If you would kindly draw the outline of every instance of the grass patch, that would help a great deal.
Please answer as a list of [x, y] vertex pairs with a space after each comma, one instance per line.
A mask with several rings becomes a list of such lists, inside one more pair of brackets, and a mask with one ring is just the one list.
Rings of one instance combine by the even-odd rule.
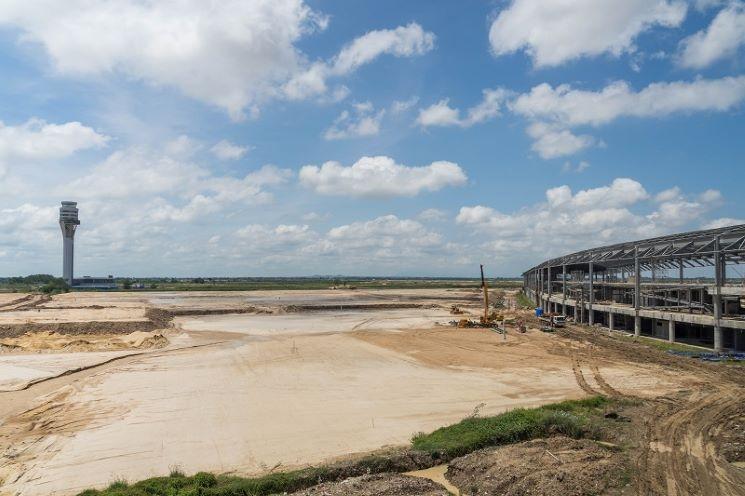
[[583, 436], [589, 423], [590, 414], [601, 409], [610, 401], [601, 396], [578, 400], [571, 400], [532, 409], [516, 409], [491, 417], [470, 417], [456, 424], [441, 428], [429, 434], [417, 434], [412, 440], [412, 448], [450, 458], [457, 457], [488, 446], [501, 445], [557, 434], [578, 438]]
[[516, 301], [518, 305], [519, 306], [525, 308], [530, 308], [531, 309], [535, 307], [534, 302], [522, 291], [517, 294]]
[[636, 338], [639, 343], [665, 351], [677, 351], [694, 352], [711, 351], [709, 349], [678, 343], [670, 343], [666, 341], [640, 336]]
[[[576, 438], [594, 436], [593, 420], [611, 400], [601, 396], [578, 400], [571, 400], [530, 409], [516, 409], [491, 417], [470, 417], [456, 424], [439, 429], [429, 434], [417, 434], [412, 441], [413, 451], [409, 450], [397, 459], [390, 456], [378, 455], [367, 456], [347, 466], [313, 467], [294, 471], [278, 472], [255, 478], [216, 475], [203, 472], [187, 477], [176, 467], [172, 468], [170, 476], [153, 478], [129, 484], [123, 481], [114, 482], [108, 488], [101, 490], [88, 489], [77, 496], [260, 496], [289, 493], [310, 487], [322, 482], [339, 480], [368, 473], [401, 472], [437, 465], [443, 457], [450, 459], [488, 446], [506, 444], [554, 434], [561, 434]], [[421, 458], [416, 467], [406, 466], [401, 460], [411, 463], [417, 457]]]

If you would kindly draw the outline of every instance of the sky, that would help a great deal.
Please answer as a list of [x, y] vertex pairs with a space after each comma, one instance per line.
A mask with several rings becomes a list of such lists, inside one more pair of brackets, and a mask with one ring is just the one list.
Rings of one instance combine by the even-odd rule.
[[343, 0], [3, 0], [0, 13], [0, 276], [61, 272], [62, 239], [57, 220], [60, 200], [78, 201], [81, 222], [75, 238], [75, 276], [299, 276], [322, 275], [417, 276], [477, 276], [480, 262], [492, 276], [515, 276], [541, 260], [598, 245], [745, 222], [745, 2], [709, 0], [566, 0], [458, 1], [430, 0], [354, 2]]

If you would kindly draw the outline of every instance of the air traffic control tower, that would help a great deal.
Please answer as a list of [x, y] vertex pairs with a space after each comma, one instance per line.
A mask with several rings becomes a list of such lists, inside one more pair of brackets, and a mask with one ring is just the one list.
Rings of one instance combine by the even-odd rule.
[[79, 224], [77, 202], [63, 201], [61, 203], [59, 221], [63, 237], [63, 278], [72, 288], [73, 284], [74, 237], [75, 231]]

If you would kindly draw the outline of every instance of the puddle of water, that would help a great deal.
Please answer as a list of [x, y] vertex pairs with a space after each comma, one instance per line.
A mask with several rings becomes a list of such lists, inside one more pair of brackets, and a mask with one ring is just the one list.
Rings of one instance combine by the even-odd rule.
[[456, 496], [460, 496], [460, 492], [459, 489], [450, 483], [445, 476], [448, 467], [447, 463], [427, 469], [405, 473], [404, 475], [429, 479], [443, 486], [447, 491]]

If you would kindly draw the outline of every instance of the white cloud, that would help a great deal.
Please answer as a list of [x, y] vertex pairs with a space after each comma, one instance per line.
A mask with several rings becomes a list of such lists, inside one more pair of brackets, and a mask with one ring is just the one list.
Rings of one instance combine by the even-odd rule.
[[441, 235], [424, 227], [421, 223], [408, 219], [400, 219], [394, 215], [386, 215], [367, 221], [355, 222], [330, 229], [322, 242], [308, 248], [310, 252], [319, 251], [326, 255], [331, 254], [343, 255], [347, 263], [358, 260], [364, 260], [368, 263], [371, 258], [382, 264], [387, 260], [396, 261], [402, 259], [411, 259], [433, 250], [440, 248], [442, 241]]
[[353, 114], [347, 110], [343, 111], [334, 121], [331, 127], [326, 130], [324, 134], [324, 139], [329, 140], [335, 140], [376, 135], [380, 132], [380, 125], [385, 113], [384, 108], [376, 113], [373, 105], [369, 102], [353, 104]]
[[220, 160], [236, 160], [242, 158], [250, 149], [250, 147], [237, 145], [227, 140], [221, 140], [210, 149], [213, 154]]
[[521, 94], [507, 103], [510, 110], [530, 121], [527, 132], [534, 140], [533, 149], [546, 159], [574, 154], [594, 144], [596, 140], [588, 135], [575, 135], [570, 129], [582, 126], [600, 127], [622, 117], [659, 118], [674, 114], [710, 111], [727, 111], [742, 103], [745, 98], [745, 76], [717, 79], [699, 79], [689, 82], [684, 81], [653, 83], [639, 91], [634, 91], [626, 82], [620, 81], [612, 83], [599, 91], [577, 90], [568, 85], [553, 86], [544, 83], [534, 87], [527, 93]]
[[416, 121], [418, 125], [423, 127], [438, 126], [447, 126], [458, 125], [460, 121], [459, 110], [449, 107], [449, 99], [444, 99], [424, 109], [420, 109], [419, 115]]
[[186, 135], [179, 135], [177, 138], [166, 143], [165, 147], [165, 151], [167, 155], [176, 157], [189, 158], [201, 148], [201, 145]]
[[93, 129], [83, 125], [79, 122], [70, 122], [63, 124], [51, 124], [39, 119], [31, 119], [23, 124], [16, 126], [9, 126], [0, 122], [0, 162], [16, 159], [27, 160], [63, 158], [71, 155], [77, 151], [92, 148], [98, 148], [106, 145], [110, 138], [97, 132]]
[[443, 221], [447, 219], [447, 213], [441, 209], [433, 208], [428, 208], [421, 212], [418, 216], [419, 220], [430, 222], [439, 222]]
[[325, 232], [315, 231], [307, 225], [285, 224], [274, 226], [263, 224], [251, 224], [236, 230], [230, 238], [223, 236], [219, 245], [212, 247], [221, 259], [249, 260], [259, 264], [279, 263], [306, 268], [323, 261], [334, 260], [333, 270], [337, 273], [366, 273], [395, 270], [411, 271], [411, 267], [420, 266], [425, 261], [439, 265], [452, 258], [448, 252], [448, 247], [440, 234], [427, 228], [415, 220], [400, 218], [394, 215], [384, 215], [373, 219], [356, 221], [334, 227]]
[[720, 191], [713, 189], [708, 189], [702, 193], [698, 197], [698, 201], [705, 203], [717, 203], [722, 201], [722, 195]]
[[550, 159], [574, 154], [593, 145], [595, 141], [591, 136], [585, 135], [576, 136], [570, 131], [555, 125], [547, 124], [543, 122], [536, 122], [528, 126], [527, 130], [528, 134], [534, 141], [531, 147], [533, 151], [537, 152], [543, 159]]
[[492, 51], [497, 56], [516, 52], [524, 49], [531, 57], [536, 67], [553, 66], [584, 56], [594, 56], [607, 53], [617, 56], [634, 50], [634, 41], [638, 35], [656, 26], [669, 27], [678, 27], [685, 18], [687, 7], [685, 2], [673, 0], [580, 0], [570, 1], [514, 0], [508, 7], [501, 11], [491, 25], [489, 39]]
[[510, 93], [500, 87], [495, 89], [484, 89], [482, 92], [482, 98], [481, 102], [467, 110], [465, 117], [461, 118], [460, 110], [450, 107], [448, 99], [444, 99], [424, 109], [420, 109], [419, 115], [416, 121], [418, 125], [423, 127], [438, 126], [452, 126], [469, 127], [492, 119], [500, 115], [500, 111], [502, 104]]
[[332, 73], [340, 75], [347, 74], [370, 62], [382, 54], [388, 54], [398, 57], [409, 57], [426, 53], [434, 48], [435, 37], [433, 33], [424, 31], [418, 23], [411, 23], [405, 26], [400, 26], [394, 29], [388, 29], [371, 31], [353, 41], [342, 49], [334, 59], [330, 68]]
[[337, 162], [331, 161], [325, 163], [320, 167], [313, 165], [302, 166], [299, 175], [300, 183], [320, 194], [358, 197], [381, 196], [413, 196], [423, 191], [436, 191], [448, 186], [459, 186], [465, 184], [467, 178], [465, 172], [455, 163], [444, 161], [438, 161], [422, 167], [410, 167], [398, 164], [391, 158], [384, 156], [363, 157], [352, 165], [346, 167]]
[[[137, 217], [130, 217], [133, 223], [142, 216], [149, 225], [173, 222], [189, 222], [223, 210], [229, 205], [239, 204], [252, 205], [265, 203], [272, 200], [272, 195], [264, 187], [284, 183], [291, 175], [291, 171], [267, 165], [242, 177], [214, 175], [207, 169], [197, 164], [164, 154], [160, 154], [144, 148], [130, 148], [114, 152], [87, 173], [58, 188], [55, 194], [87, 201], [97, 209], [102, 205], [112, 208], [111, 215], [116, 217], [129, 215], [124, 213], [134, 209]], [[105, 211], [100, 213], [106, 217]]]
[[745, 44], [745, 4], [741, 2], [734, 2], [718, 13], [707, 29], [698, 32], [681, 41], [678, 62], [684, 67], [699, 69], [707, 66], [720, 59], [734, 55], [741, 46]]
[[633, 91], [627, 83], [622, 81], [613, 82], [598, 92], [572, 89], [569, 85], [561, 85], [554, 88], [545, 83], [535, 87], [528, 93], [518, 96], [511, 104], [512, 110], [519, 114], [532, 119], [545, 119], [569, 126], [589, 125], [600, 126], [621, 117], [663, 117], [674, 113], [702, 111], [726, 111], [741, 103], [745, 97], [745, 76], [719, 78], [717, 79], [698, 79], [690, 82], [684, 81], [654, 83], [637, 92]]
[[[347, 75], [383, 54], [406, 57], [422, 54], [434, 48], [434, 35], [415, 23], [400, 27], [369, 32], [348, 44], [331, 61], [310, 63], [296, 45], [305, 35], [327, 28], [328, 18], [312, 9], [302, 0], [235, 0], [213, 3], [200, 0], [165, 0], [157, 2], [133, 2], [126, 0], [109, 0], [104, 2], [43, 0], [31, 3], [23, 0], [8, 0], [0, 4], [0, 24], [18, 28], [21, 42], [39, 44], [48, 56], [56, 72], [64, 76], [79, 78], [99, 78], [119, 74], [153, 86], [177, 88], [184, 95], [223, 109], [235, 120], [258, 115], [258, 106], [270, 99], [281, 98], [300, 99], [324, 94], [327, 90], [327, 78]], [[338, 87], [333, 97], [343, 97]]]
[[433, 49], [435, 37], [433, 33], [425, 31], [418, 23], [411, 23], [405, 26], [400, 26], [394, 29], [386, 29], [371, 31], [357, 38], [341, 49], [337, 55], [327, 62], [315, 62], [304, 70], [298, 72], [282, 86], [282, 90], [285, 96], [292, 100], [304, 99], [313, 96], [321, 95], [327, 91], [327, 80], [332, 77], [338, 77], [347, 75], [355, 71], [362, 66], [371, 62], [380, 56], [386, 54], [396, 57], [410, 57], [424, 54]]
[[655, 201], [660, 202], [667, 202], [675, 200], [682, 196], [682, 191], [677, 185], [668, 189], [662, 191], [655, 196]]
[[484, 241], [483, 247], [499, 259], [524, 259], [529, 263], [593, 246], [675, 232], [685, 226], [692, 226], [716, 206], [716, 201], [705, 202], [701, 199], [714, 200], [714, 194], [688, 195], [673, 187], [654, 196], [655, 202], [649, 202], [650, 195], [639, 182], [626, 178], [617, 178], [609, 185], [573, 192], [568, 185], [547, 189], [545, 202], [523, 208], [513, 213], [503, 213], [485, 205], [466, 206], [461, 208], [456, 218], [458, 224], [471, 227], [475, 235]]
[[586, 161], [581, 161], [574, 165], [569, 161], [566, 161], [562, 167], [562, 172], [567, 173], [571, 172], [576, 173], [581, 173], [588, 169], [591, 165]]
[[103, 76], [115, 72], [155, 85], [176, 87], [186, 95], [225, 109], [235, 119], [243, 118], [247, 108], [274, 94], [277, 85], [299, 70], [304, 60], [294, 44], [305, 34], [324, 27], [326, 20], [299, 0], [253, 0], [210, 3], [199, 0], [168, 0], [157, 2], [133, 2], [122, 0], [91, 2], [84, 0], [27, 2], [23, 0], [8, 0], [0, 8], [0, 23], [17, 26], [23, 34], [20, 40], [42, 44], [58, 73], [76, 77]]
[[725, 227], [745, 224], [745, 219], [733, 218], [726, 217], [722, 218], [715, 219], [706, 223], [702, 227], [702, 229], [715, 229]]
[[391, 113], [396, 114], [400, 114], [406, 112], [418, 103], [419, 99], [416, 95], [406, 100], [395, 100], [391, 106]]

